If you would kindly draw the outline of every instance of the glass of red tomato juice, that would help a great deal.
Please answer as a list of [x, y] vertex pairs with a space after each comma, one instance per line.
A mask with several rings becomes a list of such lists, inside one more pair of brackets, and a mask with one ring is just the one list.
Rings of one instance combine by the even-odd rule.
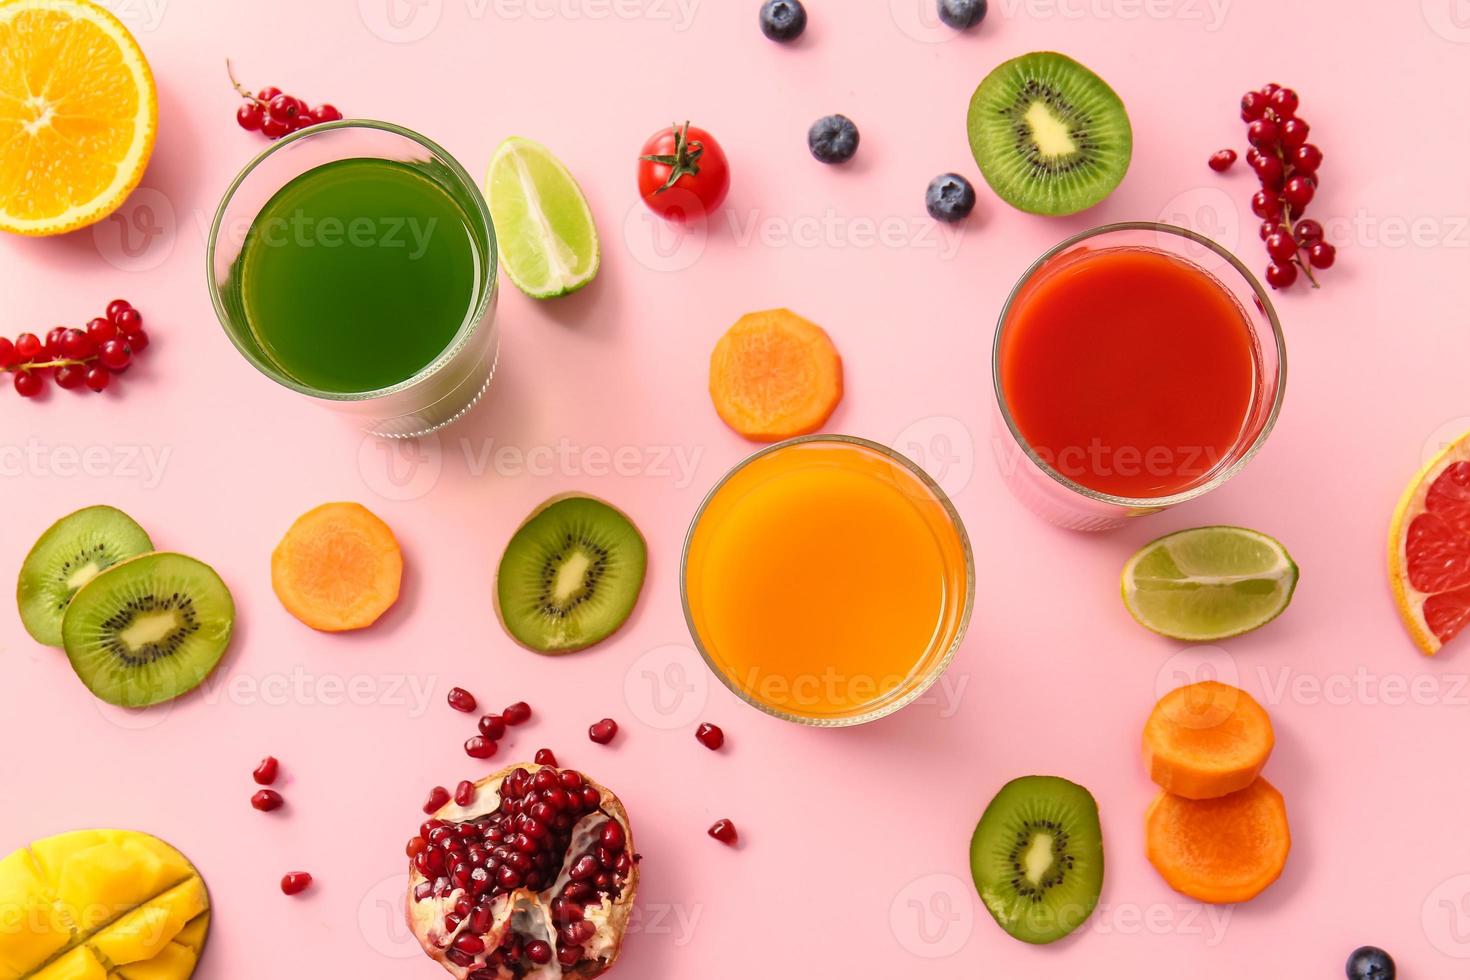
[[1239, 260], [1215, 242], [1187, 229], [1150, 222], [1127, 222], [1096, 228], [1061, 242], [1036, 261], [1015, 286], [1001, 314], [994, 343], [993, 372], [997, 409], [997, 459], [1008, 487], [1028, 508], [1057, 525], [1078, 530], [1104, 530], [1205, 494], [1231, 478], [1260, 449], [1279, 415], [1286, 377], [1285, 341], [1273, 306], [1259, 282]]

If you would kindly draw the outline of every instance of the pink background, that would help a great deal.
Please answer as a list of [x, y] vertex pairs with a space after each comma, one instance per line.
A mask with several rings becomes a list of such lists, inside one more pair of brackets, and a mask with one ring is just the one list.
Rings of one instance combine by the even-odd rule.
[[[0, 567], [13, 571], [41, 528], [70, 509], [105, 500], [133, 513], [162, 545], [211, 561], [231, 585], [240, 610], [236, 643], [204, 691], [142, 715], [103, 709], [74, 678], [61, 654], [32, 644], [13, 614], [0, 616], [2, 849], [79, 825], [145, 828], [183, 847], [208, 877], [218, 914], [200, 977], [437, 975], [397, 923], [403, 852], [427, 788], [486, 770], [458, 748], [474, 721], [447, 709], [444, 692], [461, 683], [493, 707], [524, 697], [538, 715], [509, 745], [522, 758], [544, 744], [618, 790], [631, 808], [646, 873], [623, 977], [863, 976], [1338, 976], [1349, 949], [1368, 941], [1390, 947], [1408, 978], [1456, 976], [1470, 952], [1470, 786], [1462, 776], [1469, 690], [1463, 653], [1422, 659], [1398, 625], [1383, 575], [1383, 533], [1399, 492], [1429, 451], [1470, 426], [1466, 389], [1470, 193], [1455, 162], [1470, 154], [1466, 126], [1448, 107], [1463, 86], [1470, 27], [1460, 0], [1379, 4], [1369, 13], [1325, 0], [1000, 0], [980, 30], [960, 37], [933, 23], [932, 0], [811, 1], [808, 35], [789, 48], [762, 39], [751, 0], [421, 0], [387, 21], [388, 0], [238, 3], [113, 0], [150, 56], [161, 91], [161, 139], [143, 186], [115, 220], [55, 241], [0, 240], [4, 333], [84, 321], [120, 294], [143, 309], [156, 346], [105, 398], [57, 392], [35, 404], [0, 391], [5, 512]], [[366, 440], [250, 370], [217, 328], [203, 281], [204, 230], [226, 182], [264, 142], [235, 128], [225, 54], [245, 79], [422, 130], [480, 174], [499, 140], [514, 133], [546, 142], [587, 189], [605, 246], [600, 278], [576, 297], [546, 304], [503, 290], [504, 372], [487, 404], [433, 443], [407, 453]], [[1280, 426], [1259, 459], [1207, 500], [1106, 536], [1084, 537], [1043, 526], [1007, 497], [991, 461], [988, 362], [993, 320], [1009, 286], [1034, 256], [1067, 234], [1109, 220], [1163, 218], [1205, 230], [1263, 269], [1244, 167], [1219, 178], [1204, 167], [1214, 149], [1243, 144], [1238, 94], [1271, 79], [1295, 86], [1327, 160], [1315, 212], [1341, 250], [1320, 292], [1297, 288], [1277, 301], [1290, 341], [1290, 385]], [[707, 352], [743, 312], [785, 304], [826, 326], [844, 353], [849, 391], [830, 427], [888, 442], [919, 459], [953, 492], [978, 553], [976, 619], [943, 688], [899, 715], [856, 731], [803, 730], [745, 708], [694, 661], [678, 604], [677, 550], [701, 494], [751, 447], [720, 425], [705, 394]], [[1141, 814], [1154, 793], [1138, 762], [1138, 731], [1157, 694], [1206, 667], [1235, 678], [1271, 709], [1280, 742], [1266, 772], [1288, 798], [1296, 845], [1281, 881], [1250, 905], [1206, 910], [1168, 890], [1142, 857]], [[1131, 174], [1094, 212], [1053, 221], [1015, 213], [980, 182], [963, 134], [972, 87], [999, 60], [1041, 47], [1069, 52], [1110, 80], [1129, 106], [1137, 140]], [[599, 650], [556, 661], [512, 647], [493, 620], [492, 567], [515, 524], [545, 496], [574, 488], [610, 497], [637, 518], [651, 542], [651, 575], [631, 626]], [[1028, 773], [1057, 773], [1087, 784], [1101, 805], [1109, 866], [1102, 908], [1079, 934], [1050, 948], [1023, 947], [994, 927], [968, 884], [967, 841], [981, 809], [1004, 780]], [[1290, 612], [1259, 634], [1192, 652], [1138, 629], [1117, 600], [1116, 575], [1127, 555], [1156, 534], [1217, 521], [1279, 535], [1304, 569]], [[315, 634], [285, 614], [268, 587], [268, 553], [295, 515], [333, 498], [363, 501], [399, 532], [409, 564], [405, 597], [376, 629], [350, 637]], [[717, 133], [731, 157], [735, 186], [707, 235], [673, 241], [636, 200], [632, 159], [648, 133], [687, 117]], [[980, 185], [977, 212], [959, 232], [934, 227], [921, 206], [927, 180], [953, 168]], [[826, 169], [807, 156], [806, 125], [839, 110], [859, 123], [863, 147], [850, 168]], [[288, 809], [266, 816], [249, 809], [251, 767], [268, 751], [283, 759]], [[703, 834], [715, 817], [733, 818], [746, 842], [731, 852]], [[725, 726], [730, 747], [710, 755], [691, 736], [703, 718]], [[280, 874], [307, 868], [319, 884], [295, 901], [278, 893]], [[610, 714], [624, 731], [610, 748], [588, 743], [585, 726]]]

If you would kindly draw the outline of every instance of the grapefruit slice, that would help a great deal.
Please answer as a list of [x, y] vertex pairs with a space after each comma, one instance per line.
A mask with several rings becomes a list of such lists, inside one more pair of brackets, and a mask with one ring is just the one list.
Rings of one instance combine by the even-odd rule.
[[1408, 487], [1394, 514], [1389, 534], [1389, 575], [1397, 608], [1412, 638], [1425, 654], [1435, 654], [1470, 623], [1470, 433], [1465, 434], [1431, 461]]
[[59, 234], [99, 221], [117, 208], [140, 181], [154, 146], [158, 113], [155, 83], [144, 55], [127, 28], [107, 10], [87, 0], [0, 0], [0, 183], [0, 230], [33, 236]]

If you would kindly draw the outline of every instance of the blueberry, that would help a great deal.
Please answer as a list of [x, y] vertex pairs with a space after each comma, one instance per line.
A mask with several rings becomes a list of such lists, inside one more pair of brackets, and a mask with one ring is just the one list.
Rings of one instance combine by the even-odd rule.
[[974, 188], [965, 177], [953, 173], [947, 173], [934, 178], [928, 186], [925, 198], [926, 207], [930, 216], [938, 221], [957, 222], [969, 215], [977, 201]]
[[794, 40], [802, 34], [807, 24], [807, 15], [803, 5], [799, 0], [767, 0], [760, 9], [760, 26], [763, 33], [769, 39], [782, 42]]
[[1395, 965], [1391, 956], [1382, 949], [1371, 946], [1364, 946], [1354, 950], [1347, 962], [1346, 973], [1349, 980], [1394, 980], [1396, 973]]
[[859, 133], [854, 123], [844, 115], [836, 114], [823, 117], [811, 125], [808, 134], [808, 142], [811, 153], [819, 161], [829, 164], [838, 164], [850, 160], [856, 152], [859, 144]]
[[938, 13], [941, 20], [948, 26], [957, 30], [966, 30], [980, 23], [987, 13], [987, 0], [938, 0]]

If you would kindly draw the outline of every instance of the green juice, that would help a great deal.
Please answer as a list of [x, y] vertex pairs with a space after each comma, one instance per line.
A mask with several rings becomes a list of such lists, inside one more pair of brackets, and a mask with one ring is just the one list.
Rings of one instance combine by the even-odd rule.
[[484, 251], [464, 205], [426, 165], [362, 158], [331, 162], [299, 175], [279, 190], [252, 221], [239, 260], [239, 303], [250, 333], [263, 353], [284, 375], [307, 387], [331, 393], [361, 393], [389, 387], [412, 377], [443, 353], [475, 310]]

